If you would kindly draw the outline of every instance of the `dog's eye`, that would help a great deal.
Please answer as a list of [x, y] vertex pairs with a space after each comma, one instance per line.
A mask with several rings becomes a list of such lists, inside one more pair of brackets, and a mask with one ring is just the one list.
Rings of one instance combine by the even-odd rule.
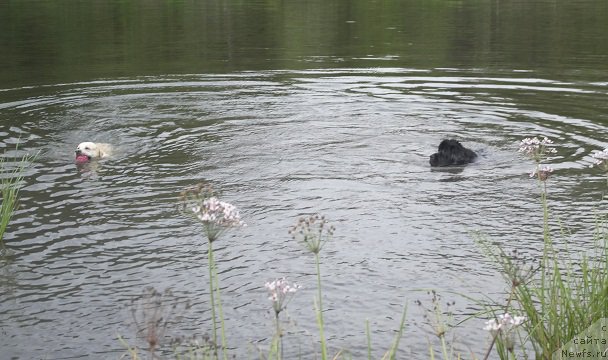
[[90, 148], [89, 147], [85, 147], [85, 150], [90, 150]]

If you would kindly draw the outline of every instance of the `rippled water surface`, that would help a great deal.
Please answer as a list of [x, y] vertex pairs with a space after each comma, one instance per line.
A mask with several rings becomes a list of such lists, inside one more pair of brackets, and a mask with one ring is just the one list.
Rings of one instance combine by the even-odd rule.
[[[475, 230], [533, 259], [541, 248], [541, 213], [537, 184], [528, 177], [533, 165], [517, 154], [518, 142], [526, 136], [545, 135], [555, 140], [558, 152], [549, 162], [556, 170], [549, 182], [550, 205], [556, 220], [561, 220], [571, 234], [563, 238], [581, 250], [588, 249], [593, 216], [606, 185], [604, 176], [590, 167], [589, 152], [606, 146], [606, 83], [546, 78], [532, 71], [495, 71], [491, 73], [456, 69], [377, 68], [292, 71], [235, 72], [230, 74], [141, 77], [2, 90], [0, 143], [11, 155], [40, 152], [26, 176], [19, 208], [4, 240], [14, 252], [2, 269], [0, 346], [6, 359], [118, 358], [123, 350], [115, 335], [133, 339], [134, 328], [129, 323], [128, 304], [144, 287], [171, 288], [178, 297], [192, 300], [193, 306], [169, 334], [202, 334], [210, 330], [206, 244], [199, 225], [176, 212], [177, 194], [186, 187], [205, 180], [221, 191], [222, 199], [238, 206], [248, 226], [225, 234], [216, 244], [228, 336], [236, 354], [250, 354], [255, 346], [266, 347], [273, 332], [273, 316], [263, 282], [284, 275], [304, 286], [289, 305], [286, 342], [289, 354], [309, 356], [317, 338], [313, 304], [315, 285], [313, 258], [286, 231], [300, 216], [318, 212], [327, 216], [337, 231], [322, 253], [325, 317], [332, 354], [345, 347], [358, 359], [366, 353], [365, 321], [369, 318], [374, 354], [379, 357], [388, 348], [405, 303], [409, 303], [408, 326], [402, 344], [403, 354], [425, 354], [432, 333], [423, 323], [423, 311], [412, 303], [418, 299], [430, 306], [430, 296], [420, 289], [438, 289], [446, 301], [455, 300], [454, 310], [461, 318], [475, 311], [475, 305], [455, 293], [502, 300], [503, 285], [492, 264], [484, 259], [474, 241]], [[480, 154], [479, 161], [466, 167], [431, 170], [427, 159], [444, 137], [455, 137]], [[114, 144], [114, 153], [110, 158], [80, 169], [73, 162], [75, 145], [87, 140]], [[456, 342], [479, 353], [488, 340], [478, 319], [460, 325]]]

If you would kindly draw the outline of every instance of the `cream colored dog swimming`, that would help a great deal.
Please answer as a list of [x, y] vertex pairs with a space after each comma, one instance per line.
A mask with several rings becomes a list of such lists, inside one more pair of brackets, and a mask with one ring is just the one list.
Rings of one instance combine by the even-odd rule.
[[75, 152], [76, 156], [75, 161], [78, 163], [84, 163], [93, 160], [107, 157], [111, 155], [112, 149], [111, 145], [102, 143], [87, 142], [83, 142], [78, 145]]

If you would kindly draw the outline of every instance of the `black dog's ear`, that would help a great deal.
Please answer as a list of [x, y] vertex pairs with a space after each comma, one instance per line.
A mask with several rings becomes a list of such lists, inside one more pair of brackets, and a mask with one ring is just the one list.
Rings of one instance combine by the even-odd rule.
[[449, 148], [449, 144], [448, 140], [442, 140], [438, 147], [438, 151], [441, 152], [447, 152]]
[[450, 139], [445, 139], [440, 143], [439, 148], [438, 147], [439, 152], [447, 152], [451, 153], [463, 151], [465, 149], [464, 148], [460, 142], [456, 140]]
[[439, 166], [439, 162], [438, 157], [440, 156], [436, 153], [430, 156], [429, 162], [431, 166]]

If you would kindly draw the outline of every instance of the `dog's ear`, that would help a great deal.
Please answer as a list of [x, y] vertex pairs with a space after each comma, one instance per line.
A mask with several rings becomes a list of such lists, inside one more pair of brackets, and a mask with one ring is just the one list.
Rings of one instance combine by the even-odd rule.
[[439, 154], [435, 153], [431, 155], [429, 159], [429, 162], [431, 166], [437, 166], [439, 165], [439, 161], [438, 160]]
[[452, 153], [460, 150], [464, 148], [463, 147], [457, 140], [451, 139], [445, 139], [440, 143], [439, 148], [438, 147], [439, 152], [445, 152]]

